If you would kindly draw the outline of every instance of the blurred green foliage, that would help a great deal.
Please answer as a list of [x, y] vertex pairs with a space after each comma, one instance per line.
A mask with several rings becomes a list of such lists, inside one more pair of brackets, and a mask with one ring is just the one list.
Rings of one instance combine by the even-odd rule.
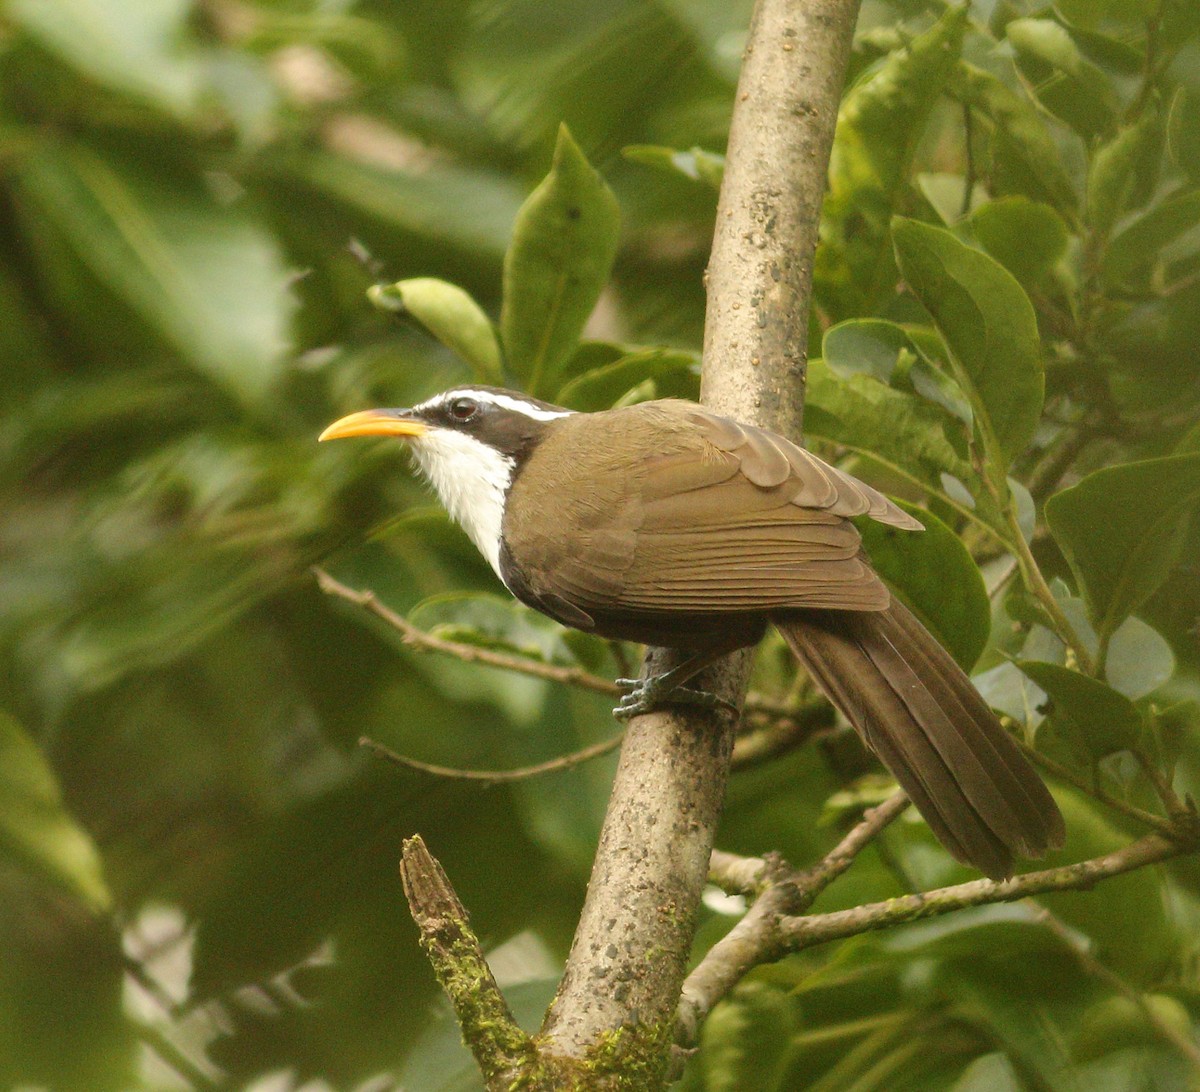
[[[455, 1089], [476, 1081], [417, 947], [395, 873], [400, 839], [419, 829], [453, 878], [521, 1015], [536, 1024], [571, 938], [611, 774], [610, 760], [489, 791], [380, 767], [355, 747], [363, 733], [423, 760], [472, 769], [525, 765], [611, 734], [608, 701], [516, 675], [413, 653], [393, 631], [318, 593], [308, 569], [318, 561], [436, 632], [534, 657], [615, 672], [613, 652], [498, 600], [492, 574], [385, 444], [315, 445], [321, 426], [355, 408], [407, 404], [462, 379], [502, 379], [582, 409], [696, 391], [707, 251], [748, 1], [668, 0], [0, 0], [0, 1084], [74, 1090], [257, 1087]], [[968, 664], [980, 659], [980, 687], [1046, 751], [1110, 794], [1153, 811], [1159, 804], [1131, 746], [1194, 793], [1200, 776], [1200, 528], [1200, 8], [1188, 0], [982, 0], [951, 9], [930, 0], [866, 0], [840, 120], [818, 263], [806, 427], [813, 445], [932, 512], [928, 536], [872, 536], [884, 571]], [[810, 952], [757, 971], [715, 1011], [684, 1079], [688, 1089], [1176, 1089], [1197, 1079], [1173, 1035], [1193, 1042], [1200, 1009], [1200, 867], [1189, 859], [1046, 901], [1056, 928], [1027, 906], [991, 907]], [[734, 777], [719, 844], [737, 852], [779, 851], [800, 865], [832, 846], [847, 804], [873, 799], [872, 764], [854, 739], [841, 735]], [[827, 910], [965, 878], [918, 822], [901, 820], [819, 902]], [[1071, 836], [1062, 862], [1115, 849], [1139, 831], [1080, 792], [1061, 790]], [[1012, 576], [1022, 536], [1051, 580], [1046, 603]], [[710, 899], [697, 954], [732, 924], [729, 900]], [[759, 664], [763, 689], [789, 687], [770, 648]]]

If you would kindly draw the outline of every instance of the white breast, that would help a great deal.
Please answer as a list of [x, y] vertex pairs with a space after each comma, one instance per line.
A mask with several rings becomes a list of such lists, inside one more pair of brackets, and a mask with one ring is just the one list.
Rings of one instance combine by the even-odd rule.
[[446, 429], [435, 428], [411, 441], [411, 448], [419, 467], [435, 489], [441, 502], [453, 519], [460, 524], [502, 581], [499, 557], [505, 497], [512, 480], [515, 464], [513, 459], [468, 435]]

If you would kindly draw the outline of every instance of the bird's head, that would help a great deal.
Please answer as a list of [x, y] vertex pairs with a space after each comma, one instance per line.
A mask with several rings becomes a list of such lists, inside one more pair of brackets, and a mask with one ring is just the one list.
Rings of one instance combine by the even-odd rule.
[[461, 524], [498, 574], [500, 537], [506, 494], [523, 464], [551, 424], [572, 412], [517, 392], [485, 386], [464, 386], [449, 389], [409, 409], [372, 409], [353, 413], [331, 424], [319, 437], [320, 441], [361, 436], [395, 436], [407, 441], [422, 472], [429, 480], [452, 518]]

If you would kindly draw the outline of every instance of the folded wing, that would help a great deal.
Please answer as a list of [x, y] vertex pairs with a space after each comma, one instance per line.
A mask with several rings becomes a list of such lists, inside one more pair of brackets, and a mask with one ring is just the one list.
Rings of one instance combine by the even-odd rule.
[[670, 444], [662, 451], [646, 452], [631, 462], [627, 484], [614, 509], [598, 515], [585, 534], [576, 538], [577, 550], [557, 563], [553, 576], [558, 592], [580, 604], [647, 612], [729, 613], [800, 608], [882, 611], [890, 601], [889, 592], [862, 555], [860, 535], [848, 518], [863, 515], [900, 528], [919, 529], [921, 525], [876, 491], [779, 436], [708, 413], [687, 403], [664, 403], [664, 411], [674, 415]]

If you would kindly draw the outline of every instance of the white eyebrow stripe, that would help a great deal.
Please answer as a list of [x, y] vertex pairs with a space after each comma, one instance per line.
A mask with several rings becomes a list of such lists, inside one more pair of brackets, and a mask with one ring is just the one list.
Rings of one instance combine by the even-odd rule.
[[438, 395], [415, 407], [418, 412], [438, 405], [443, 405], [453, 398], [468, 397], [519, 413], [538, 421], [550, 421], [573, 415], [575, 411], [565, 410], [548, 410], [521, 399], [494, 392], [465, 388], [456, 388]]

